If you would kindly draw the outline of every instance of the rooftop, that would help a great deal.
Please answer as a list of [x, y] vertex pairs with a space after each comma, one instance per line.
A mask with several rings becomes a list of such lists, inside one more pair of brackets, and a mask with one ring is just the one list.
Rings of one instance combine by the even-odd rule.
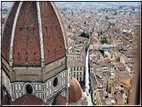
[[30, 94], [27, 94], [15, 100], [12, 104], [13, 105], [42, 105], [42, 100], [38, 98], [37, 98], [34, 96]]
[[85, 67], [85, 62], [83, 60], [77, 59], [72, 59], [74, 60], [69, 60], [68, 63], [68, 67], [72, 67], [70, 68], [75, 67]]

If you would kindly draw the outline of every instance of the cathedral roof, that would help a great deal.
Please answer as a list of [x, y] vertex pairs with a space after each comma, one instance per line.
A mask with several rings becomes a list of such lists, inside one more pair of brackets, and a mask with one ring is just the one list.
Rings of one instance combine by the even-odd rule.
[[43, 61], [45, 65], [50, 63], [65, 56], [65, 51], [67, 47], [66, 42], [66, 36], [65, 31], [61, 17], [58, 11], [58, 10], [53, 2], [15, 2], [10, 12], [6, 21], [2, 35], [2, 57], [6, 60], [7, 64], [12, 63], [12, 66], [42, 66]]
[[10, 101], [7, 95], [3, 97], [1, 101], [2, 105], [10, 105]]
[[30, 94], [27, 94], [15, 100], [12, 104], [13, 105], [42, 105], [42, 101], [38, 98], [37, 98], [34, 96]]
[[66, 99], [60, 95], [59, 95], [56, 97], [55, 98], [53, 102], [53, 105], [66, 105], [67, 103]]
[[69, 80], [69, 85], [70, 83], [69, 90], [69, 103], [75, 103], [79, 101], [82, 97], [82, 92], [81, 87], [79, 83], [76, 78], [72, 77], [70, 77]]

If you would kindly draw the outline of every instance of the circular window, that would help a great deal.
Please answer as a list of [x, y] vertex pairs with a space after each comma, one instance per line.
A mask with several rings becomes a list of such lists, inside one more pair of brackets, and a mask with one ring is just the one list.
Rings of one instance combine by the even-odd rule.
[[26, 92], [29, 94], [31, 94], [33, 90], [31, 85], [27, 85], [26, 88]]
[[58, 83], [58, 81], [57, 77], [56, 77], [53, 82], [53, 86], [56, 87]]

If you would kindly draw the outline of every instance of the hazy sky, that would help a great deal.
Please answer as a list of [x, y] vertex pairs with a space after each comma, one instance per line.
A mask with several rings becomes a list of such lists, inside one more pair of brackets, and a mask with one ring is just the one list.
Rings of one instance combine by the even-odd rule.
[[[96, 0], [88, 0], [88, 1], [95, 1], [90, 3], [99, 3], [99, 4], [104, 4], [105, 3], [105, 4], [113, 4], [113, 5], [129, 5], [129, 6], [140, 6], [140, 2], [130, 2], [131, 0], [129, 0], [129, 2], [97, 2], [102, 0], [98, 0], [96, 1]], [[57, 5], [58, 3], [62, 4], [62, 3], [64, 4], [66, 2], [67, 4], [73, 3], [73, 4], [81, 4], [81, 3], [84, 3], [85, 4], [85, 2], [66, 2], [67, 0], [62, 0], [62, 1], [65, 1], [65, 2], [55, 2]], [[7, 4], [9, 5], [8, 2], [6, 2], [4, 3], [2, 2], [5, 5], [6, 4], [7, 5]], [[52, 1], [59, 1], [59, 0], [52, 0]], [[133, 0], [133, 1], [140, 1], [140, 0]], [[16, 0], [11, 0], [11, 1], [16, 1]], [[4, 0], [4, 1], [8, 1], [8, 0]], [[80, 0], [80, 1], [84, 1], [84, 0]], [[71, 0], [71, 1], [74, 1], [74, 0]], [[106, 0], [103, 0], [103, 1], [106, 1]], [[125, 1], [128, 1], [128, 0], [125, 0]], [[86, 2], [86, 3], [89, 3], [89, 2]], [[38, 0], [36, 0], [37, 2]], [[44, 1], [44, 0], [41, 1]], [[67, 1], [70, 1], [70, 0]], [[78, 0], [75, 0], [78, 1]], [[111, 1], [111, 0], [108, 0]], [[121, 1], [121, 0], [118, 0]], [[19, 0], [20, 1], [20, 0]], [[24, 0], [23, 0], [24, 1]], [[31, 0], [32, 1], [32, 0]], [[35, 0], [34, 0], [35, 1]], [[47, 1], [47, 0], [46, 0]], [[50, 0], [51, 1], [51, 0]], [[61, 0], [60, 0], [61, 1]], [[86, 0], [87, 1], [87, 0]], [[114, 0], [113, 0], [114, 1]], [[117, 0], [116, 0], [117, 1]]]

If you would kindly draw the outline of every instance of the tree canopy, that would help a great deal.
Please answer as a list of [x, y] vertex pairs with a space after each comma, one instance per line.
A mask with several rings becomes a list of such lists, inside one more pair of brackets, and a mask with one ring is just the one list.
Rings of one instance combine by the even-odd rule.
[[109, 19], [107, 15], [105, 18], [107, 21]]
[[84, 32], [83, 32], [78, 36], [89, 38], [89, 34]]
[[104, 55], [104, 58], [108, 58], [108, 56], [106, 55]]
[[8, 13], [8, 9], [6, 8], [2, 10], [3, 14], [7, 14]]
[[69, 30], [71, 27], [69, 23], [68, 28]]
[[106, 37], [101, 37], [101, 40], [100, 40], [102, 44], [107, 43], [108, 43]]

